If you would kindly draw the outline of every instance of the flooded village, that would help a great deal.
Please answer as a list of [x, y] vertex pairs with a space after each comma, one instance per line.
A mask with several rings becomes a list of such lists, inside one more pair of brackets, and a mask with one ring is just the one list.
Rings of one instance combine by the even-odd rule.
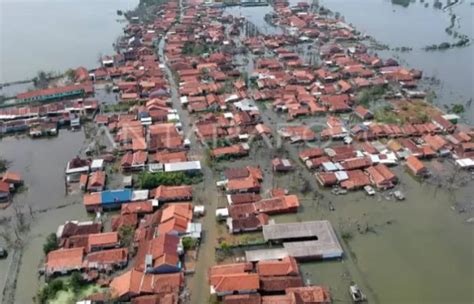
[[115, 52], [101, 55], [97, 68], [78, 67], [47, 81], [45, 86], [20, 91], [0, 106], [0, 298], [2, 303], [321, 303], [472, 303], [474, 278], [473, 258], [474, 132], [470, 105], [455, 101], [439, 107], [424, 71], [387, 55], [373, 39], [363, 34], [348, 19], [315, 1], [256, 1], [142, 0], [135, 10], [120, 12], [127, 20], [121, 37], [114, 44]]

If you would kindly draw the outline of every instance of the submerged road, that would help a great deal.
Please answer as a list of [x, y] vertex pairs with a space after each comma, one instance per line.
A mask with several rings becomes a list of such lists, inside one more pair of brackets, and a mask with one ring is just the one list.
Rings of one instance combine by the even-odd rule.
[[[171, 98], [173, 107], [179, 115], [184, 135], [187, 138], [191, 141], [190, 157], [201, 161], [203, 175], [204, 179], [202, 183], [193, 187], [195, 198], [199, 198], [206, 208], [206, 215], [203, 219], [202, 224], [203, 233], [199, 249], [198, 260], [195, 267], [195, 271], [190, 280], [187, 280], [187, 287], [191, 290], [190, 303], [199, 304], [208, 302], [209, 292], [209, 286], [207, 278], [207, 271], [215, 262], [215, 249], [217, 237], [217, 233], [215, 225], [216, 222], [214, 217], [218, 201], [218, 194], [212, 169], [207, 166], [205, 162], [205, 157], [206, 153], [204, 148], [197, 140], [192, 129], [193, 125], [193, 121], [188, 111], [182, 108], [179, 97], [178, 89], [179, 85], [174, 78], [172, 72], [168, 66], [164, 50], [166, 42], [163, 37], [158, 44], [158, 54], [160, 63], [165, 65], [163, 66], [171, 87]], [[181, 16], [183, 13], [183, 5], [180, 0]]]

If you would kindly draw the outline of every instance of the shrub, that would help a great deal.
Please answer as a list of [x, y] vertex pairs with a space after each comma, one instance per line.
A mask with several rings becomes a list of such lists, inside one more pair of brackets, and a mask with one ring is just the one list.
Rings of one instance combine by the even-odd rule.
[[155, 188], [161, 185], [169, 186], [173, 186], [186, 184], [187, 185], [194, 184], [198, 183], [202, 181], [202, 173], [194, 173], [172, 172], [160, 172], [156, 173], [144, 172], [138, 176], [138, 181], [140, 188], [145, 189], [150, 189]]
[[63, 281], [60, 279], [54, 279], [37, 292], [36, 301], [41, 304], [49, 302], [49, 300], [54, 299], [59, 291], [65, 290], [67, 288]]
[[185, 250], [191, 250], [196, 248], [197, 244], [197, 240], [190, 237], [185, 237], [182, 239], [182, 243]]
[[56, 250], [57, 248], [58, 250], [58, 242], [57, 237], [55, 233], [50, 233], [46, 239], [46, 241], [43, 245], [43, 250], [46, 256], [49, 252]]

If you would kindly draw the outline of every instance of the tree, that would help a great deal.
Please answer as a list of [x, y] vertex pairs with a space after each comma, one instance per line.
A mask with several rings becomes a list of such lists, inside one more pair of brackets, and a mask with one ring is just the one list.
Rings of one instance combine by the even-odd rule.
[[132, 244], [134, 236], [134, 229], [133, 227], [129, 225], [124, 225], [126, 226], [121, 226], [118, 230], [119, 237], [121, 242], [123, 246], [128, 247], [130, 247]]
[[78, 293], [80, 290], [84, 285], [84, 281], [82, 275], [78, 272], [73, 272], [69, 280], [68, 284], [74, 293]]
[[58, 250], [58, 242], [57, 237], [55, 233], [50, 233], [46, 239], [46, 241], [43, 245], [43, 250], [46, 256], [49, 252], [56, 250], [57, 248]]
[[52, 281], [44, 287], [37, 292], [36, 301], [41, 304], [49, 302], [49, 300], [54, 299], [59, 291], [67, 289], [62, 279], [55, 279]]
[[191, 250], [195, 248], [197, 244], [197, 240], [190, 237], [183, 237], [182, 242], [183, 246], [185, 250]]

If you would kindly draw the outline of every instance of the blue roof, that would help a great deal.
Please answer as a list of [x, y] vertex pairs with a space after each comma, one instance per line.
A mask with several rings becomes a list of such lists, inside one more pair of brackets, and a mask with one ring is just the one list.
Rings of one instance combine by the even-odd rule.
[[121, 203], [130, 201], [132, 197], [132, 190], [130, 189], [120, 189], [116, 190], [111, 190], [103, 191], [101, 194], [101, 198], [102, 204], [106, 204]]

